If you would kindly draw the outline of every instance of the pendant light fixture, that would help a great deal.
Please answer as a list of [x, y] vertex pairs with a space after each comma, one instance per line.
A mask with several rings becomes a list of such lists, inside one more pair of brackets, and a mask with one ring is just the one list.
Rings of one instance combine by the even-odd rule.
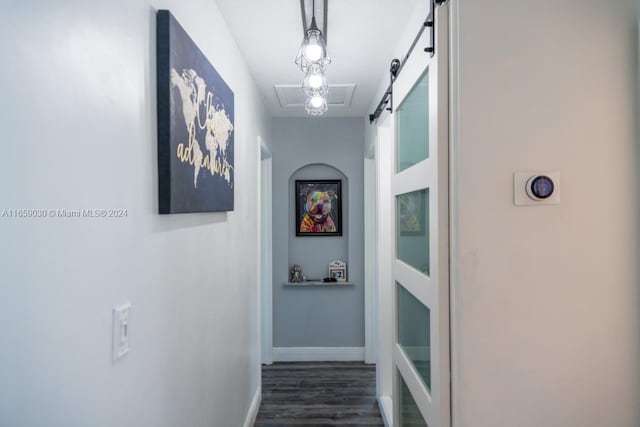
[[309, 115], [318, 116], [323, 114], [327, 111], [328, 107], [326, 99], [324, 96], [317, 94], [318, 95], [309, 96], [305, 103], [305, 110]]
[[[305, 109], [308, 114], [314, 116], [318, 116], [324, 114], [328, 108], [326, 97], [328, 93], [328, 86], [326, 77], [324, 73], [331, 61], [327, 51], [326, 41], [322, 31], [318, 28], [315, 17], [315, 0], [312, 0], [312, 6], [311, 23], [308, 29], [306, 29], [302, 43], [297, 55], [295, 62], [301, 70], [305, 73], [302, 88], [307, 97], [305, 104]], [[305, 1], [301, 0], [301, 4], [303, 15], [303, 27], [306, 25]], [[324, 11], [325, 21], [323, 24], [326, 31], [326, 12], [327, 0], [322, 0], [324, 5]]]
[[324, 96], [328, 93], [328, 86], [326, 77], [319, 67], [312, 67], [306, 74], [305, 78], [303, 82], [303, 89], [306, 95], [309, 96], [319, 95]]
[[312, 67], [319, 67], [323, 72], [331, 62], [327, 49], [326, 42], [321, 30], [317, 27], [315, 16], [315, 0], [312, 1], [312, 14], [311, 25], [306, 31], [300, 48], [296, 57], [295, 62], [303, 72], [307, 73]]

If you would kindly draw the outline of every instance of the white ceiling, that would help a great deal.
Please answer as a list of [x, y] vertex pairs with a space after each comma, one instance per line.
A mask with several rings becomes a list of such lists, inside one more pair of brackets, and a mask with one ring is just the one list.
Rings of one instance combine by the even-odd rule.
[[[325, 116], [367, 116], [372, 105], [381, 94], [377, 93], [381, 81], [388, 72], [390, 62], [399, 39], [411, 14], [419, 0], [328, 0], [327, 34], [328, 49], [332, 62], [326, 73], [329, 84], [356, 84], [350, 107], [330, 107]], [[301, 84], [304, 76], [294, 63], [303, 35], [300, 0], [216, 0], [262, 94], [269, 113], [275, 116], [307, 116], [302, 107], [281, 107], [273, 85]]]

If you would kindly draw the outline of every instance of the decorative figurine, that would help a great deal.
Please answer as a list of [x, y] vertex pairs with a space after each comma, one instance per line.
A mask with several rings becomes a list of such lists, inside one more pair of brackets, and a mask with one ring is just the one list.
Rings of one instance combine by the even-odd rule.
[[290, 277], [289, 281], [292, 283], [298, 283], [303, 282], [302, 268], [299, 265], [295, 264], [291, 267], [290, 273]]

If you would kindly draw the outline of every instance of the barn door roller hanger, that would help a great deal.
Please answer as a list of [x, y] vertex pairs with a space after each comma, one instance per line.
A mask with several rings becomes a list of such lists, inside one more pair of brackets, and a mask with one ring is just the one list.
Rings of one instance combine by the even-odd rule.
[[431, 46], [424, 47], [424, 52], [428, 53], [432, 58], [435, 54], [435, 8], [446, 3], [449, 0], [431, 0], [431, 7], [428, 15], [421, 26], [408, 51], [404, 56], [402, 60], [396, 59], [391, 60], [390, 71], [390, 84], [373, 113], [369, 115], [370, 124], [375, 122], [385, 109], [391, 112], [393, 111], [393, 84], [411, 54], [416, 46], [423, 33], [425, 28], [429, 28], [431, 35], [430, 40]]

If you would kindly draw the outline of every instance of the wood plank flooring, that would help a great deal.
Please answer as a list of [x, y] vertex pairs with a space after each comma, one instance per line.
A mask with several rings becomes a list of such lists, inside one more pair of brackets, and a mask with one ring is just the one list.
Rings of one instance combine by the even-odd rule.
[[254, 427], [305, 426], [365, 426], [369, 427], [384, 426], [377, 403], [375, 380], [375, 365], [366, 365], [361, 362], [298, 362], [294, 363], [276, 363], [270, 366], [263, 366], [262, 377], [263, 384], [262, 401]]

